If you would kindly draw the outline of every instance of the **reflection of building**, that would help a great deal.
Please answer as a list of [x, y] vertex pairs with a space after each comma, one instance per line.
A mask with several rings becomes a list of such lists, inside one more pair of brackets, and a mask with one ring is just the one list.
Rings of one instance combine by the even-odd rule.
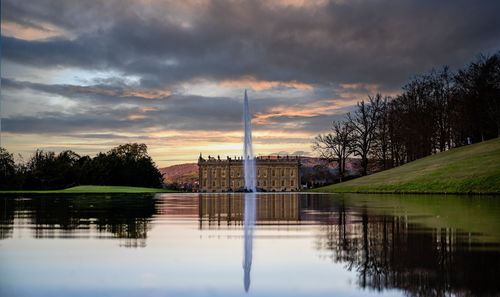
[[[228, 158], [225, 160], [218, 159], [209, 156], [206, 160], [201, 155], [198, 161], [199, 169], [200, 192], [222, 192], [238, 190], [244, 188], [244, 177], [243, 160], [240, 158], [234, 159]], [[256, 162], [257, 188], [264, 191], [290, 191], [299, 189], [299, 173], [300, 161], [299, 157], [271, 157], [257, 157]]]
[[[200, 225], [204, 222], [218, 222], [225, 221], [229, 224], [233, 223], [237, 224], [242, 223], [244, 210], [244, 195], [218, 194], [214, 196], [199, 195], [199, 213]], [[266, 223], [272, 224], [285, 221], [290, 222], [300, 221], [300, 199], [299, 195], [281, 194], [261, 194], [256, 201], [256, 219], [259, 224]]]

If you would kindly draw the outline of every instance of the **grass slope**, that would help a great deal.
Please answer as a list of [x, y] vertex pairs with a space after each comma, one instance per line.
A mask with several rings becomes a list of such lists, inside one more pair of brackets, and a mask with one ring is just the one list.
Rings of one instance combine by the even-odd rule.
[[59, 190], [32, 191], [0, 191], [0, 193], [7, 193], [5, 194], [14, 193], [23, 193], [30, 194], [28, 193], [39, 194], [64, 194], [103, 193], [157, 193], [178, 192], [176, 191], [153, 188], [134, 187], [120, 186], [101, 186], [85, 185], [83, 186], [78, 186], [70, 188]]
[[399, 167], [356, 179], [311, 190], [315, 192], [369, 192], [392, 193], [396, 192], [413, 193], [495, 193], [500, 194], [500, 138], [454, 149], [411, 162]]

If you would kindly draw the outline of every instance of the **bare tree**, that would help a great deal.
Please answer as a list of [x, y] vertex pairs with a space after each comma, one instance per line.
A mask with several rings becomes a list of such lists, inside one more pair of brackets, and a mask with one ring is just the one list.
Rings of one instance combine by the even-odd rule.
[[363, 176], [367, 174], [368, 160], [368, 156], [372, 151], [372, 147], [376, 135], [375, 131], [378, 123], [382, 101], [382, 97], [379, 93], [373, 97], [368, 95], [369, 103], [366, 105], [364, 100], [363, 100], [357, 104], [357, 108], [353, 114], [349, 113], [347, 115], [348, 122], [354, 134], [353, 149], [354, 154], [361, 157], [362, 174]]
[[374, 153], [377, 158], [381, 160], [384, 171], [388, 166], [389, 153], [390, 143], [390, 132], [389, 121], [390, 121], [388, 109], [388, 101], [391, 98], [386, 96], [381, 103], [380, 106], [379, 120], [376, 126], [375, 136], [374, 143]]
[[320, 155], [320, 157], [330, 163], [333, 162], [337, 162], [340, 175], [340, 182], [345, 174], [345, 165], [347, 157], [352, 153], [352, 145], [353, 141], [352, 134], [352, 128], [347, 122], [333, 121], [331, 128], [332, 132], [324, 135], [318, 135], [313, 142], [313, 150], [317, 151]]

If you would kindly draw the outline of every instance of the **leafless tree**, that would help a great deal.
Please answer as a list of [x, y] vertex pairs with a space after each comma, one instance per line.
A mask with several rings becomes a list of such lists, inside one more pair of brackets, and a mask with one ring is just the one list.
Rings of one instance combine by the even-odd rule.
[[353, 151], [355, 155], [361, 157], [362, 175], [367, 175], [368, 158], [372, 150], [372, 148], [376, 134], [376, 129], [379, 119], [382, 102], [382, 98], [381, 94], [377, 94], [374, 96], [368, 96], [369, 102], [366, 104], [364, 100], [358, 102], [357, 107], [353, 114], [349, 113], [347, 114], [348, 124], [353, 131]]
[[378, 121], [376, 127], [374, 145], [374, 154], [376, 158], [381, 160], [382, 164], [384, 170], [391, 166], [392, 168], [392, 164], [388, 164], [389, 157], [390, 143], [391, 140], [390, 135], [390, 119], [388, 109], [388, 102], [391, 98], [386, 96], [381, 102], [380, 107], [380, 113]]
[[337, 162], [340, 175], [340, 182], [345, 173], [345, 165], [347, 157], [352, 153], [353, 136], [351, 127], [347, 122], [333, 121], [331, 128], [332, 132], [324, 135], [318, 135], [313, 142], [313, 149], [319, 153], [320, 157], [330, 163], [333, 162]]

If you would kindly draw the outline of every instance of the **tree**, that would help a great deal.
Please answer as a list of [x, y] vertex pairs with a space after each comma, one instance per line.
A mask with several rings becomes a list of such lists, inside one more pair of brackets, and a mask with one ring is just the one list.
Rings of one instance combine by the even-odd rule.
[[389, 159], [390, 135], [390, 130], [389, 123], [390, 119], [388, 109], [388, 103], [389, 97], [384, 97], [384, 100], [381, 102], [380, 107], [379, 118], [375, 129], [374, 148], [374, 154], [377, 158], [381, 160], [384, 170], [388, 168], [387, 160]]
[[347, 114], [348, 124], [354, 133], [353, 150], [354, 154], [361, 157], [362, 174], [363, 176], [367, 174], [368, 160], [369, 155], [372, 151], [372, 147], [376, 134], [376, 128], [379, 120], [382, 97], [379, 93], [373, 97], [368, 95], [369, 103], [366, 105], [364, 100], [363, 100], [357, 104], [357, 108], [353, 114], [349, 113]]
[[328, 162], [337, 162], [340, 176], [340, 182], [345, 174], [345, 162], [347, 158], [352, 152], [352, 145], [353, 141], [352, 134], [352, 128], [347, 122], [333, 121], [331, 129], [332, 132], [324, 135], [318, 135], [313, 142], [313, 150], [317, 151], [320, 155], [320, 157]]
[[14, 161], [13, 154], [11, 154], [4, 148], [0, 147], [0, 189], [6, 190], [7, 189], [14, 189], [17, 183], [16, 180], [17, 175], [16, 169], [16, 165]]
[[45, 152], [42, 150], [37, 150], [28, 162], [25, 175], [26, 175], [26, 181], [24, 187], [27, 189], [60, 189], [74, 186], [79, 184], [78, 177], [79, 177], [80, 161], [81, 157], [70, 149], [62, 152], [57, 155], [53, 152]]
[[465, 69], [459, 71], [455, 77], [456, 84], [460, 103], [464, 105], [463, 112], [462, 121], [466, 121], [467, 137], [471, 137], [474, 143], [500, 136], [500, 52], [493, 56], [487, 57], [482, 55]]
[[142, 143], [143, 144], [133, 143], [126, 143], [128, 144], [120, 145], [112, 149], [107, 153], [110, 154], [115, 154], [119, 157], [126, 158], [132, 158], [136, 160], [138, 160], [142, 158], [147, 158], [148, 156], [147, 149], [147, 145]]
[[[397, 166], [444, 150], [474, 142], [478, 142], [500, 136], [500, 51], [492, 56], [480, 56], [466, 67], [454, 74], [446, 66], [437, 71], [433, 70], [426, 74], [415, 76], [404, 85], [402, 93], [391, 99], [383, 98], [379, 93], [374, 97], [369, 97], [369, 102], [362, 101], [358, 103], [355, 112], [347, 114], [347, 120], [352, 130], [354, 155], [361, 157], [362, 175], [366, 175], [369, 157], [374, 157], [384, 161], [384, 169], [388, 167], [385, 160], [390, 160], [390, 167]], [[315, 147], [323, 158], [334, 160], [338, 159], [330, 148], [334, 143], [334, 134], [316, 136]]]

